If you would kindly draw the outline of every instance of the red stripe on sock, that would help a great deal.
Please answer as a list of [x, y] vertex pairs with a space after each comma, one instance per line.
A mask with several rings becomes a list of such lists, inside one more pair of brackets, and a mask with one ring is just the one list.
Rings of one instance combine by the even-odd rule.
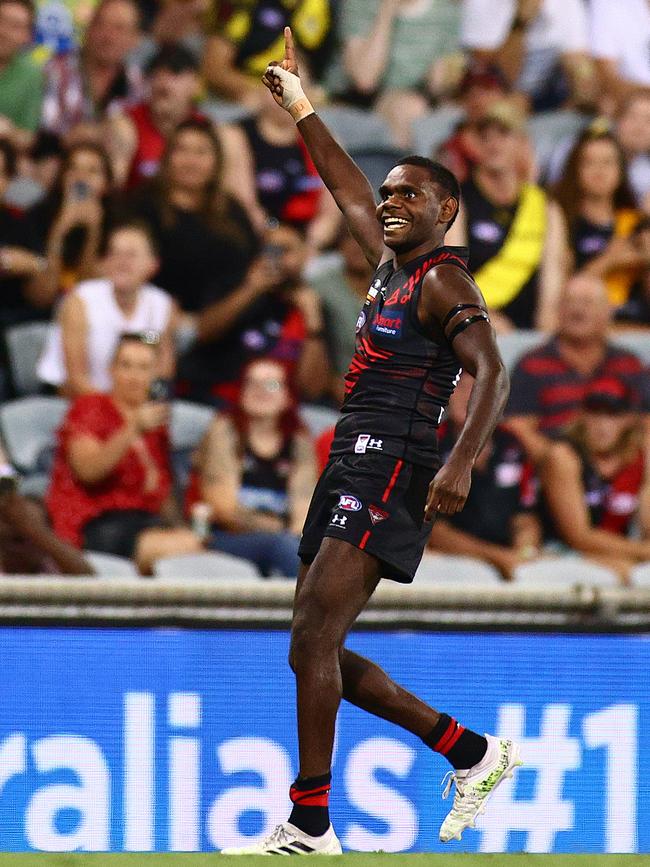
[[446, 747], [447, 741], [451, 738], [455, 731], [457, 724], [456, 720], [452, 718], [444, 734], [434, 746], [433, 749], [437, 752], [443, 752], [444, 748]]
[[393, 488], [397, 480], [403, 466], [403, 461], [399, 459], [396, 463], [393, 473], [389, 482], [382, 496], [382, 502], [386, 503]]
[[449, 741], [445, 745], [443, 754], [446, 756], [458, 740], [465, 730], [464, 726], [458, 725], [457, 731], [453, 735]]
[[368, 540], [370, 538], [371, 532], [372, 531], [366, 531], [362, 537], [362, 538], [359, 544], [359, 548], [360, 550], [364, 550]]
[[327, 807], [329, 794], [331, 787], [328, 785], [309, 790], [300, 790], [292, 786], [290, 789], [290, 798], [292, 802], [304, 806], [314, 806]]

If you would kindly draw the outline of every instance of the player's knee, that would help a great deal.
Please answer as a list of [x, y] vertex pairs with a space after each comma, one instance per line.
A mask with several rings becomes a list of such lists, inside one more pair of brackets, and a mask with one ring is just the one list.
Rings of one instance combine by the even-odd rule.
[[312, 659], [329, 650], [332, 640], [328, 630], [323, 628], [323, 619], [313, 616], [308, 611], [296, 616], [292, 627], [289, 663], [294, 673], [306, 659]]

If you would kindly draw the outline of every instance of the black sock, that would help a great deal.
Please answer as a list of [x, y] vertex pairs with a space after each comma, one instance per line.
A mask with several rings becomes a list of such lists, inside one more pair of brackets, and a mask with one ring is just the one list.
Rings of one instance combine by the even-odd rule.
[[297, 778], [290, 788], [290, 798], [294, 805], [288, 821], [308, 835], [313, 836], [321, 836], [327, 831], [330, 824], [328, 803], [331, 780], [331, 772], [321, 776], [308, 778]]
[[439, 721], [429, 734], [422, 739], [425, 744], [445, 757], [455, 769], [468, 769], [480, 762], [487, 752], [487, 742], [486, 738], [462, 726], [454, 719], [446, 714], [441, 714]]

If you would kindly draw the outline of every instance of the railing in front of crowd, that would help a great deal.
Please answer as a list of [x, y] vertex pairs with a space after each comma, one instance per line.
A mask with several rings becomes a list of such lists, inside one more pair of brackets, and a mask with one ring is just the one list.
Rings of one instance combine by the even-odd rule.
[[[191, 628], [257, 627], [285, 629], [290, 623], [294, 583], [286, 579], [254, 580], [204, 580], [77, 578], [14, 576], [0, 579], [0, 622], [39, 625], [55, 623], [74, 625], [173, 625]], [[650, 588], [603, 587], [578, 584], [567, 586], [474, 585], [416, 584], [410, 585], [382, 582], [357, 622], [360, 629], [464, 629], [550, 631], [650, 631]]]

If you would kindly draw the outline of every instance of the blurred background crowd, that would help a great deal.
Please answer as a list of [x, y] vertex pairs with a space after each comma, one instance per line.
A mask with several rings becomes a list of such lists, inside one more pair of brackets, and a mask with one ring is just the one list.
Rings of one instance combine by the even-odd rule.
[[[145, 576], [166, 558], [209, 550], [248, 560], [262, 576], [297, 574], [297, 539], [318, 472], [324, 466], [370, 269], [343, 225], [288, 115], [277, 107], [259, 81], [267, 63], [283, 54], [283, 27], [291, 25], [309, 98], [377, 188], [396, 159], [412, 151], [443, 161], [462, 181], [462, 210], [446, 242], [469, 246], [470, 266], [486, 299], [513, 382], [504, 420], [476, 463], [471, 497], [463, 513], [434, 525], [431, 550], [483, 559], [506, 581], [539, 556], [580, 554], [629, 583], [636, 565], [650, 560], [650, 376], [650, 4], [643, 0], [35, 0], [0, 1], [0, 572], [91, 574], [97, 553], [131, 559]], [[471, 381], [464, 375], [441, 428], [441, 452], [447, 455], [463, 422]]]

